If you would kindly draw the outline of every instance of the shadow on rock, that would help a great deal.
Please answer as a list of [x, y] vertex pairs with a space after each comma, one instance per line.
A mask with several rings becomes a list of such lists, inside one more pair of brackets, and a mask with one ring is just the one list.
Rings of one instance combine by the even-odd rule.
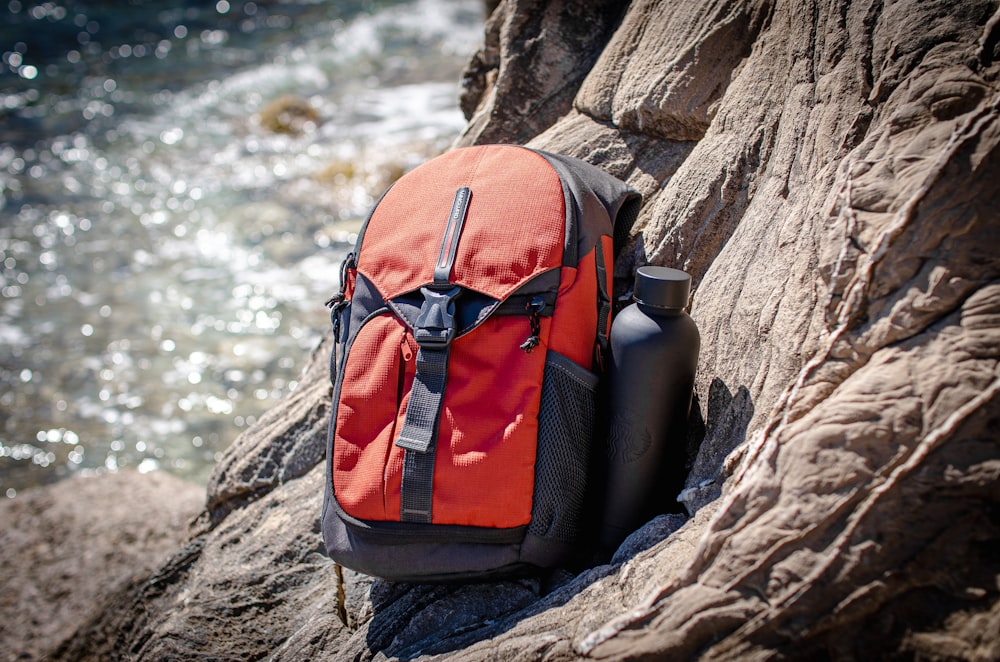
[[[702, 440], [698, 445], [696, 457], [686, 477], [683, 492], [677, 497], [691, 516], [705, 505], [719, 498], [725, 477], [725, 463], [727, 456], [744, 443], [755, 409], [750, 393], [746, 386], [739, 386], [734, 394], [720, 378], [714, 378], [709, 388], [706, 419], [701, 425]], [[689, 451], [692, 443], [689, 435]]]
[[[563, 605], [590, 585], [617, 570], [617, 566], [601, 565], [575, 574], [563, 569], [557, 569], [536, 577], [469, 584], [413, 584], [375, 580], [371, 587], [370, 596], [373, 616], [368, 626], [366, 641], [370, 653], [379, 652], [395, 659], [410, 660], [420, 656], [446, 653], [459, 650], [504, 633], [522, 621]], [[621, 547], [625, 558], [654, 543], [633, 540], [638, 531]]]
[[674, 513], [657, 516], [628, 537], [617, 550], [610, 564], [600, 565], [575, 574], [559, 568], [539, 577], [469, 584], [413, 584], [376, 580], [371, 584], [370, 598], [373, 615], [367, 629], [366, 644], [371, 653], [381, 653], [394, 659], [409, 660], [425, 655], [441, 654], [464, 649], [478, 642], [493, 638], [511, 629], [519, 623], [564, 605], [592, 584], [618, 571], [622, 564], [664, 540], [680, 528], [688, 519], [683, 515]]
[[597, 565], [576, 574], [564, 569], [557, 569], [540, 576], [513, 580], [460, 584], [417, 584], [374, 580], [370, 592], [372, 618], [368, 624], [365, 640], [368, 651], [403, 660], [457, 651], [505, 633], [524, 620], [538, 617], [567, 603], [593, 583], [616, 573], [623, 564], [665, 540], [684, 525], [689, 517], [679, 512], [677, 497], [692, 515], [701, 507], [719, 496], [722, 480], [721, 474], [726, 456], [744, 440], [755, 409], [748, 389], [741, 385], [734, 394], [721, 379], [715, 379], [709, 389], [705, 417], [696, 393], [684, 440], [682, 472], [665, 492], [662, 506], [669, 501], [674, 507], [650, 513], [648, 522], [628, 537], [619, 547], [608, 564]]
[[373, 615], [368, 627], [366, 641], [370, 652], [381, 652], [390, 657], [407, 660], [423, 655], [454, 651], [468, 644], [470, 634], [477, 633], [473, 640], [486, 639], [506, 630], [506, 620], [510, 615], [518, 613], [538, 600], [541, 592], [540, 582], [536, 579], [470, 584], [411, 584], [376, 580], [372, 585], [370, 593]]

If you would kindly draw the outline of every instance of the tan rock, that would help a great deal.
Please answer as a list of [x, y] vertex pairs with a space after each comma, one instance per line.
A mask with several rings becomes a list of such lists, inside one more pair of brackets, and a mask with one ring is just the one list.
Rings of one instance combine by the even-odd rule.
[[0, 577], [0, 648], [5, 659], [43, 659], [52, 653], [90, 620], [98, 617], [117, 594], [127, 593], [160, 567], [187, 537], [188, 527], [202, 507], [204, 496], [202, 488], [161, 472], [141, 475], [131, 470], [95, 477], [77, 477], [51, 486], [23, 491], [16, 499], [0, 501], [0, 548], [5, 568]]
[[450, 586], [369, 584], [348, 572], [340, 601], [336, 569], [321, 553], [317, 526], [328, 393], [326, 348], [315, 354], [300, 387], [228, 450], [209, 488], [209, 507], [187, 545], [138, 589], [124, 590], [63, 654], [67, 659], [126, 649], [148, 659], [203, 656], [285, 659], [408, 659], [438, 656], [468, 659], [997, 659], [1000, 655], [997, 615], [1000, 392], [1000, 14], [993, 1], [776, 3], [635, 1], [621, 17], [621, 4], [504, 0], [489, 20], [484, 47], [469, 66], [464, 106], [472, 120], [460, 142], [519, 141], [585, 158], [632, 182], [646, 198], [635, 228], [617, 228], [618, 294], [625, 294], [634, 265], [647, 261], [686, 269], [695, 276], [692, 313], [702, 332], [702, 357], [696, 386], [704, 437], [687, 490], [693, 517], [678, 530], [651, 525], [638, 533], [634, 556], [573, 576], [557, 573], [543, 580]]
[[294, 95], [283, 95], [268, 103], [260, 110], [258, 118], [261, 125], [270, 131], [276, 133], [298, 134], [315, 127], [320, 120], [319, 114], [308, 100]]

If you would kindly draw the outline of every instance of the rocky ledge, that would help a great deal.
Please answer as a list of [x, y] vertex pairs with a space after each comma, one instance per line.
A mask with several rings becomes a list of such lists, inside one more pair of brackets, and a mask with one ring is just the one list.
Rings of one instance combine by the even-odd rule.
[[[705, 1], [559, 2], [504, 0], [487, 23], [484, 43], [467, 68], [462, 103], [470, 122], [459, 143], [519, 142], [584, 158], [629, 181], [646, 199], [637, 223], [616, 236], [620, 290], [641, 262], [681, 267], [694, 275], [692, 314], [702, 331], [703, 352], [697, 380], [700, 449], [685, 492], [691, 518], [659, 517], [634, 536], [609, 565], [539, 580], [446, 586], [388, 584], [339, 570], [322, 553], [318, 530], [325, 424], [330, 402], [325, 345], [318, 349], [297, 389], [234, 444], [219, 464], [198, 518], [163, 560], [151, 553], [65, 627], [45, 631], [46, 644], [20, 650], [54, 659], [409, 659], [438, 656], [465, 659], [1000, 659], [999, 555], [1000, 427], [1000, 14], [994, 2]], [[76, 544], [101, 549], [118, 543], [107, 527], [96, 538], [76, 537]], [[100, 572], [93, 564], [68, 565], [66, 574]], [[68, 595], [57, 590], [38, 597], [56, 605]], [[5, 528], [4, 549], [17, 542]]]

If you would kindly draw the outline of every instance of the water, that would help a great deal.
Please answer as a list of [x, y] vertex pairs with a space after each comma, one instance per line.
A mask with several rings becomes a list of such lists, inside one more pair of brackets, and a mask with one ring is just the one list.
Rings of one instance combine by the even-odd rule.
[[[480, 0], [418, 0], [389, 2], [280, 0], [176, 3], [151, 0], [34, 3], [12, 0], [0, 7], [0, 393], [0, 494], [14, 499], [18, 491], [78, 472], [138, 467], [140, 471], [166, 470], [203, 482], [223, 449], [291, 388], [329, 320], [322, 303], [337, 286], [337, 269], [372, 201], [400, 173], [446, 148], [464, 124], [457, 102], [460, 69], [481, 38], [483, 19]], [[288, 125], [270, 126], [260, 111], [283, 94], [305, 109]]]

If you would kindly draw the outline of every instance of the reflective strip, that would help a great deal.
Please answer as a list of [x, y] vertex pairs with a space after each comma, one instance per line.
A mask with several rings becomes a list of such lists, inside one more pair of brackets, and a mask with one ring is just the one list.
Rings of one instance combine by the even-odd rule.
[[467, 186], [457, 189], [446, 227], [434, 273], [434, 284], [443, 285], [449, 283], [451, 272], [456, 256], [458, 243], [465, 221], [471, 196], [471, 191]]

